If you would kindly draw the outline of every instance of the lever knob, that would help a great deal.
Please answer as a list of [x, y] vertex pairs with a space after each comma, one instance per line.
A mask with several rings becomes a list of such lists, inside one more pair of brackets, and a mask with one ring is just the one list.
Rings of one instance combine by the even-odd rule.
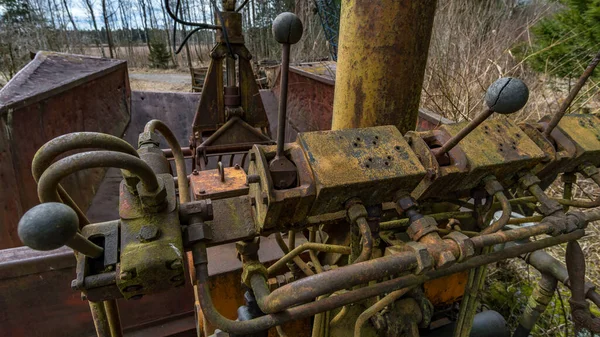
[[487, 110], [477, 116], [466, 126], [439, 148], [434, 149], [433, 152], [439, 163], [442, 162], [445, 154], [453, 148], [465, 137], [488, 118], [495, 112], [503, 114], [511, 114], [521, 109], [527, 102], [529, 95], [529, 91], [524, 82], [516, 78], [506, 77], [496, 81], [486, 90], [485, 101], [488, 106]]
[[74, 210], [62, 203], [49, 202], [40, 204], [27, 211], [20, 220], [18, 224], [18, 234], [22, 242], [27, 246], [33, 249], [44, 251], [57, 249], [66, 245], [87, 256], [94, 257], [98, 257], [102, 255], [103, 249], [85, 238], [78, 232], [79, 222], [78, 217]]
[[499, 79], [490, 85], [486, 92], [485, 101], [490, 110], [502, 114], [510, 114], [522, 109], [527, 102], [529, 97], [529, 90], [526, 84], [518, 78], [506, 77]]
[[273, 22], [272, 27], [272, 32], [275, 39], [278, 43], [283, 44], [296, 44], [301, 39], [303, 32], [303, 25], [301, 21], [294, 13], [289, 12], [285, 12], [278, 15]]

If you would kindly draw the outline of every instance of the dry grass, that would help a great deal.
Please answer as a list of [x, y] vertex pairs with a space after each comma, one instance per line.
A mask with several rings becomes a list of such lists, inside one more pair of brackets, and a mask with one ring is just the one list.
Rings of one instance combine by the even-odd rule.
[[191, 92], [191, 84], [177, 84], [165, 82], [147, 81], [142, 80], [130, 79], [130, 84], [131, 90], [142, 91], [148, 91], [171, 92]]

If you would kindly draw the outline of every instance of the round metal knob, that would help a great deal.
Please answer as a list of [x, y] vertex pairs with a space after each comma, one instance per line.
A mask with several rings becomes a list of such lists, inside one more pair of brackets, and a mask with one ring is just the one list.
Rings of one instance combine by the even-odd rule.
[[526, 103], [527, 103], [529, 95], [529, 90], [526, 84], [518, 78], [506, 77], [505, 78], [501, 78], [491, 84], [486, 93], [485, 98], [486, 103], [491, 110], [498, 113], [505, 114], [513, 113], [523, 108]]
[[278, 43], [285, 44], [294, 44], [298, 42], [301, 38], [303, 33], [303, 25], [301, 21], [294, 13], [289, 12], [285, 12], [278, 15], [273, 22], [272, 27], [273, 36]]
[[27, 246], [33, 249], [44, 251], [57, 249], [66, 245], [86, 255], [93, 257], [99, 257], [102, 253], [103, 249], [85, 238], [78, 233], [79, 222], [77, 214], [67, 205], [60, 203], [50, 202], [35, 206], [26, 212], [20, 220], [18, 224], [18, 234], [22, 242]]

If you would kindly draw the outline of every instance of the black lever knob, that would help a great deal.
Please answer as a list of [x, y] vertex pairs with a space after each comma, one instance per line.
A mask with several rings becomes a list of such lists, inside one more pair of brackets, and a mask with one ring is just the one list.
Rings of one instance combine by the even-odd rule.
[[477, 116], [463, 129], [445, 143], [439, 148], [432, 150], [439, 162], [444, 155], [457, 145], [458, 143], [478, 126], [495, 112], [503, 114], [510, 114], [515, 112], [524, 107], [528, 100], [529, 92], [528, 88], [524, 82], [516, 78], [507, 77], [501, 78], [494, 82], [486, 91], [485, 100], [488, 109], [481, 114]]
[[506, 77], [499, 79], [490, 85], [486, 92], [485, 99], [486, 104], [491, 111], [503, 114], [510, 114], [522, 109], [527, 102], [529, 97], [529, 91], [527, 86], [524, 82], [516, 78]]
[[296, 43], [301, 39], [303, 31], [303, 26], [301, 20], [293, 13], [286, 12], [277, 16], [273, 23], [272, 30], [275, 40], [282, 44], [282, 61], [280, 75], [280, 90], [278, 120], [277, 145], [277, 150], [275, 158], [269, 163], [269, 168], [275, 189], [286, 189], [292, 187], [297, 178], [297, 171], [295, 165], [284, 155], [285, 129], [287, 121], [286, 117], [289, 65], [290, 45]]
[[18, 234], [22, 242], [27, 246], [33, 249], [44, 251], [57, 249], [66, 245], [83, 254], [90, 257], [98, 257], [102, 255], [103, 249], [82, 236], [78, 231], [79, 224], [78, 217], [74, 210], [65, 204], [59, 203], [52, 202], [48, 203], [43, 203], [32, 208], [25, 213], [18, 223]]
[[276, 41], [281, 44], [296, 44], [301, 39], [303, 32], [303, 25], [300, 19], [293, 13], [285, 12], [278, 15], [273, 22], [272, 29], [273, 35]]

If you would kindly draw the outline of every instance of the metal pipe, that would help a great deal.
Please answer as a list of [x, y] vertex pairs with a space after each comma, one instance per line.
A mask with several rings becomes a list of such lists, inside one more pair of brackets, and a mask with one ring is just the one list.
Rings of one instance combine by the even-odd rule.
[[[446, 212], [430, 214], [423, 214], [431, 217], [437, 221], [444, 220], [452, 218], [468, 218], [473, 217], [473, 212], [451, 211], [453, 212]], [[390, 230], [400, 228], [408, 227], [410, 224], [410, 220], [407, 218], [402, 218], [404, 219], [393, 220], [382, 222], [379, 225], [380, 230]]]
[[94, 302], [88, 301], [97, 336], [100, 337], [111, 337], [111, 331], [110, 326], [105, 308], [103, 302]]
[[557, 126], [579, 92], [592, 74], [597, 65], [600, 63], [600, 51], [592, 60], [581, 76], [578, 80], [574, 87], [572, 88], [567, 97], [563, 102], [558, 112], [554, 115], [544, 131], [544, 136], [549, 137], [554, 128]]
[[441, 147], [432, 149], [433, 153], [438, 160], [439, 161], [445, 154], [451, 150], [463, 139], [478, 126], [494, 113], [494, 111], [490, 109], [486, 109], [484, 112], [478, 115], [466, 126], [444, 143]]
[[[349, 288], [403, 272], [409, 271], [416, 267], [416, 259], [413, 253], [404, 252], [398, 254], [385, 256], [380, 258], [346, 266], [299, 280], [291, 284], [285, 285], [275, 290], [269, 295], [268, 306], [269, 312], [276, 312], [299, 303], [304, 303], [321, 295], [335, 292], [341, 289]], [[553, 224], [542, 223], [532, 226], [478, 236], [470, 239], [476, 249], [480, 249], [489, 246], [527, 238], [532, 236], [551, 233], [554, 229]], [[457, 247], [441, 245], [429, 248], [438, 250], [452, 248], [455, 256], [460, 254]], [[301, 287], [304, 291], [298, 292], [296, 287]]]
[[[309, 276], [314, 275], [314, 273], [311, 269], [299, 256], [296, 256], [292, 259], [296, 265], [302, 270], [305, 275]], [[278, 244], [280, 248], [284, 253], [284, 254], [288, 254], [289, 253], [289, 249], [282, 237], [280, 233], [276, 233], [276, 241]]]
[[[323, 272], [323, 268], [314, 250], [309, 250], [309, 256], [314, 266], [317, 273], [319, 273]], [[311, 227], [309, 230], [309, 242], [313, 242], [313, 244], [316, 240], [316, 231], [315, 227]]]
[[57, 187], [60, 181], [65, 177], [80, 170], [101, 167], [114, 167], [127, 170], [139, 177], [146, 190], [150, 192], [156, 191], [159, 187], [157, 178], [151, 168], [142, 160], [134, 156], [118, 152], [108, 151], [97, 151], [91, 152], [78, 153], [62, 159], [52, 164], [42, 175], [38, 183], [38, 195], [41, 202], [61, 202], [57, 191]]
[[184, 155], [181, 147], [177, 139], [168, 126], [161, 121], [155, 119], [148, 122], [145, 126], [144, 131], [152, 133], [156, 131], [163, 135], [171, 150], [174, 158], [177, 175], [177, 180], [179, 192], [179, 197], [180, 203], [185, 203], [190, 202], [190, 192], [187, 177], [186, 167]]
[[339, 42], [339, 52], [336, 75], [334, 104], [332, 120], [332, 129], [360, 128], [385, 125], [395, 125], [402, 134], [415, 129], [417, 123], [419, 104], [437, 0], [410, 1], [386, 0], [373, 1], [367, 0], [348, 0], [343, 2], [340, 17]]
[[405, 288], [403, 289], [396, 290], [390, 293], [367, 309], [360, 314], [355, 323], [354, 330], [354, 337], [361, 337], [361, 330], [365, 322], [377, 313], [382, 310], [387, 306], [393, 303], [401, 297], [405, 295], [411, 288]]
[[[313, 316], [318, 313], [330, 310], [402, 288], [410, 287], [421, 283], [482, 265], [516, 257], [530, 252], [581, 238], [585, 234], [585, 230], [577, 230], [570, 233], [544, 239], [481, 256], [474, 257], [464, 262], [456, 264], [447, 268], [427, 272], [421, 275], [409, 275], [375, 284], [355, 290], [349, 291], [335, 296], [331, 296], [316, 302], [300, 305], [275, 314], [270, 314], [246, 321], [235, 321], [222, 316], [216, 309], [213, 304], [208, 283], [209, 276], [208, 274], [206, 246], [202, 243], [196, 245], [193, 250], [197, 275], [200, 303], [205, 318], [214, 325], [227, 332], [237, 334], [249, 334], [267, 329], [291, 321]], [[316, 276], [329, 274], [330, 271]]]
[[[591, 208], [600, 207], [600, 199], [596, 200], [588, 200], [574, 199], [570, 200], [557, 198], [549, 198], [545, 200], [553, 200], [564, 206], [570, 206], [580, 208]], [[534, 196], [526, 196], [528, 197], [523, 197], [511, 199], [509, 201], [512, 205], [527, 203], [537, 202], [539, 200]], [[496, 204], [493, 205], [496, 206]]]
[[285, 130], [287, 121], [286, 116], [289, 70], [289, 58], [291, 45], [286, 43], [282, 44], [282, 61], [280, 73], [280, 92], [278, 112], [277, 144], [276, 158], [286, 157], [284, 156]]
[[512, 212], [512, 208], [508, 199], [503, 191], [497, 191], [494, 195], [500, 203], [502, 210], [502, 214], [500, 218], [485, 229], [481, 231], [481, 234], [487, 234], [496, 232], [500, 230], [506, 226], [511, 217]]
[[[286, 309], [294, 305], [308, 302], [322, 295], [332, 293], [339, 290], [365, 284], [373, 280], [378, 280], [412, 270], [417, 267], [417, 261], [413, 252], [405, 252], [349, 265], [312, 276], [304, 278], [274, 290], [270, 295], [263, 299], [266, 307], [262, 309], [266, 313], [275, 313]], [[297, 291], [301, 289], [304, 291]]]
[[529, 298], [522, 317], [518, 326], [513, 335], [513, 337], [528, 337], [531, 331], [534, 327], [539, 318], [543, 313], [550, 302], [556, 290], [558, 282], [556, 278], [548, 274], [542, 274], [541, 280], [537, 283], [536, 283], [531, 295]]
[[[32, 175], [37, 184], [42, 174], [51, 164], [53, 160], [62, 154], [69, 151], [95, 148], [123, 152], [139, 157], [136, 150], [127, 142], [117, 137], [103, 133], [87, 132], [78, 132], [64, 135], [54, 138], [43, 145], [36, 153], [32, 161]], [[86, 225], [90, 223], [85, 214], [68, 194], [60, 184], [57, 190], [62, 201], [73, 209], [78, 215], [80, 226]]]
[[122, 337], [123, 335], [119, 312], [118, 305], [116, 300], [108, 300], [103, 302], [105, 309], [110, 329], [111, 335], [113, 337]]
[[373, 246], [373, 237], [369, 225], [367, 221], [364, 217], [360, 217], [356, 219], [356, 223], [359, 229], [361, 236], [361, 242], [362, 246], [360, 255], [351, 263], [358, 263], [366, 261], [370, 259], [372, 254]]
[[268, 268], [268, 274], [272, 275], [279, 269], [289, 262], [295, 257], [299, 255], [303, 252], [307, 250], [312, 250], [324, 252], [344, 254], [347, 255], [351, 253], [350, 247], [345, 246], [333, 245], [311, 242], [308, 242], [296, 247], [273, 264]]

